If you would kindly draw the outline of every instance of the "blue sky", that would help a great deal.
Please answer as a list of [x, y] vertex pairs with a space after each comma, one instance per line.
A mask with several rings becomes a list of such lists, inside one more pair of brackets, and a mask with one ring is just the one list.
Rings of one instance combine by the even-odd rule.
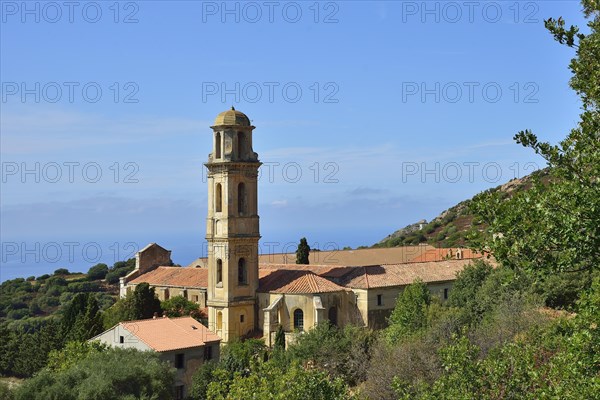
[[254, 148], [263, 163], [259, 187], [259, 211], [261, 218], [261, 249], [281, 251], [304, 235], [313, 246], [332, 248], [373, 244], [396, 229], [424, 218], [428, 220], [465, 198], [544, 166], [543, 161], [511, 140], [515, 132], [530, 128], [546, 141], [557, 142], [577, 123], [580, 103], [568, 86], [571, 50], [556, 43], [543, 27], [543, 18], [564, 16], [568, 23], [586, 25], [576, 1], [430, 2], [226, 2], [174, 1], [105, 2], [1, 2], [1, 151], [2, 161], [0, 281], [19, 276], [38, 275], [62, 267], [80, 271], [99, 261], [110, 264], [152, 241], [172, 250], [174, 262], [185, 265], [203, 254], [207, 192], [203, 163], [210, 151], [210, 125], [217, 114], [233, 105], [248, 115], [255, 125]]

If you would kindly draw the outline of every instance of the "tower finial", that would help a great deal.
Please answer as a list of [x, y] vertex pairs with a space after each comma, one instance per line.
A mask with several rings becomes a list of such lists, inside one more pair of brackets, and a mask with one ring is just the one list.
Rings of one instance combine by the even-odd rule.
[[235, 111], [235, 110], [234, 106], [231, 106], [231, 110]]

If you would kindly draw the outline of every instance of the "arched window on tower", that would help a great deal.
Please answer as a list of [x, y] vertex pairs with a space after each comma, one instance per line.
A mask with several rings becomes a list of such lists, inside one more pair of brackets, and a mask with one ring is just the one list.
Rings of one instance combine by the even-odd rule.
[[217, 330], [222, 330], [223, 320], [222, 312], [220, 311], [218, 311], [217, 314]]
[[238, 186], [238, 213], [243, 215], [246, 211], [246, 191], [245, 184], [243, 183], [239, 183]]
[[244, 258], [240, 258], [238, 262], [238, 284], [242, 285], [246, 285], [247, 283], [247, 269], [246, 262]]
[[242, 132], [238, 132], [237, 135], [237, 141], [238, 155], [238, 159], [243, 159], [245, 154], [245, 150], [244, 133]]
[[215, 211], [217, 212], [221, 212], [222, 210], [222, 185], [218, 182], [215, 189]]
[[222, 261], [221, 259], [217, 259], [216, 264], [216, 285], [218, 286], [222, 286]]
[[215, 136], [215, 157], [218, 159], [222, 158], [221, 157], [221, 133], [219, 132], [217, 132]]
[[304, 324], [303, 311], [300, 309], [296, 309], [293, 314], [294, 330], [304, 331]]

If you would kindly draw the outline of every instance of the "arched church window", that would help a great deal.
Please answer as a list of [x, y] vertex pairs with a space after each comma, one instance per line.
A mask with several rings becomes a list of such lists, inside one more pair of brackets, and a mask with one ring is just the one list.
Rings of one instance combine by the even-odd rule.
[[238, 262], [238, 284], [243, 285], [247, 284], [247, 269], [246, 262], [244, 258], [240, 258]]
[[218, 285], [222, 285], [222, 261], [221, 259], [217, 259], [216, 266], [216, 284]]
[[222, 185], [218, 182], [215, 189], [215, 211], [217, 212], [221, 212], [222, 210]]
[[294, 330], [304, 331], [304, 322], [303, 311], [300, 309], [296, 309], [293, 314], [294, 326]]
[[219, 132], [217, 132], [215, 136], [215, 157], [218, 159], [222, 158], [221, 157], [221, 133]]
[[222, 312], [220, 311], [218, 312], [217, 313], [217, 330], [221, 330], [222, 329], [223, 319]]
[[242, 214], [246, 212], [246, 191], [245, 184], [243, 183], [239, 183], [238, 188], [238, 214]]
[[244, 157], [245, 152], [244, 133], [242, 132], [238, 132], [237, 135], [237, 141], [238, 155], [238, 159], [243, 159]]

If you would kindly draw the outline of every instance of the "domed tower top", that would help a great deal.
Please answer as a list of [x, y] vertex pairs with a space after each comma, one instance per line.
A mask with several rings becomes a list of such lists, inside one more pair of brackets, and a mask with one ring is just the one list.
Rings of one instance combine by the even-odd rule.
[[215, 119], [214, 126], [242, 126], [249, 127], [251, 126], [249, 118], [243, 113], [236, 110], [232, 105], [231, 109], [220, 113]]
[[214, 138], [213, 145], [213, 151], [209, 156], [209, 163], [215, 162], [220, 163], [229, 161], [240, 162], [258, 162], [258, 156], [252, 149], [252, 132], [255, 128], [250, 122], [248, 116], [232, 107], [231, 109], [220, 113], [215, 119], [214, 126], [211, 126]]

